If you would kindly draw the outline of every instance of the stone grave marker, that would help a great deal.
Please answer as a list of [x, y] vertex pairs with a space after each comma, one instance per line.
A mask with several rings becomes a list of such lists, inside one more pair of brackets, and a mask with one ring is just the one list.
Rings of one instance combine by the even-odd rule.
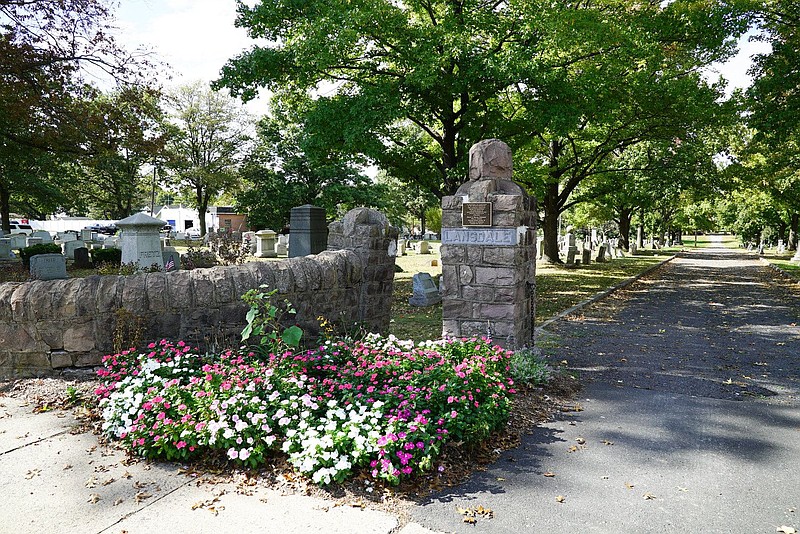
[[53, 254], [43, 254], [35, 255], [30, 258], [30, 271], [32, 279], [41, 280], [67, 279], [66, 264], [66, 258], [61, 254]]
[[74, 241], [68, 241], [61, 244], [62, 250], [63, 255], [68, 259], [73, 260], [75, 259], [75, 250], [79, 248], [87, 248], [84, 242], [80, 240], [76, 240]]
[[163, 248], [162, 253], [162, 259], [165, 272], [170, 272], [180, 270], [180, 255], [175, 247], [169, 246]]
[[76, 235], [74, 233], [70, 232], [66, 232], [62, 233], [58, 233], [56, 239], [62, 244], [66, 242], [75, 241], [78, 239]]
[[417, 245], [417, 250], [419, 254], [430, 254], [430, 245], [428, 241], [422, 240], [424, 241], [420, 241]]
[[89, 250], [86, 246], [76, 248], [73, 252], [74, 262], [74, 266], [78, 268], [85, 269], [92, 268], [92, 263], [90, 259]]
[[41, 230], [37, 230], [37, 231], [32, 232], [31, 237], [38, 237], [42, 239], [41, 243], [52, 243], [53, 239], [50, 233], [46, 231]]
[[582, 251], [582, 257], [581, 262], [583, 265], [587, 265], [591, 263], [591, 250], [585, 247]]
[[10, 245], [11, 249], [18, 250], [27, 247], [27, 236], [24, 234], [11, 234], [9, 237], [10, 241]]
[[429, 273], [417, 273], [412, 277], [413, 295], [409, 299], [410, 306], [425, 307], [435, 305], [442, 301], [439, 289], [432, 277]]
[[308, 204], [298, 207], [292, 208], [290, 216], [289, 257], [300, 257], [319, 253], [327, 249], [327, 229], [325, 209]]
[[33, 246], [38, 244], [42, 244], [42, 238], [38, 237], [27, 237], [26, 242], [26, 247], [28, 247]]
[[601, 263], [605, 262], [606, 260], [605, 254], [606, 248], [606, 246], [607, 245], [603, 244], [598, 247], [597, 254], [595, 260], [596, 262]]
[[146, 268], [156, 265], [160, 270], [164, 268], [160, 239], [160, 230], [166, 223], [160, 220], [140, 212], [117, 222], [117, 226], [123, 231], [120, 237], [123, 263], [133, 263], [142, 268]]
[[255, 233], [256, 243], [256, 249], [255, 256], [261, 258], [276, 257], [277, 255], [275, 248], [277, 234], [271, 230], [268, 229], [264, 230], [260, 230]]
[[85, 228], [80, 230], [80, 240], [84, 241], [85, 242], [92, 241], [93, 236], [92, 235], [92, 230], [90, 229]]
[[10, 238], [0, 238], [0, 261], [7, 261], [13, 259], [11, 247], [11, 242]]

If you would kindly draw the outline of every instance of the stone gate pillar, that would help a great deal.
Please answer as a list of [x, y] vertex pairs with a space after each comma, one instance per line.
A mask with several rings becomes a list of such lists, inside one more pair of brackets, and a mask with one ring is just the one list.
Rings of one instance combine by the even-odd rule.
[[519, 185], [512, 181], [512, 156], [510, 148], [501, 140], [489, 139], [475, 144], [470, 151], [469, 181], [461, 185], [455, 195], [442, 198], [442, 228], [443, 336], [448, 337], [465, 337], [490, 335], [495, 343], [511, 349], [532, 345], [535, 308], [535, 200]]

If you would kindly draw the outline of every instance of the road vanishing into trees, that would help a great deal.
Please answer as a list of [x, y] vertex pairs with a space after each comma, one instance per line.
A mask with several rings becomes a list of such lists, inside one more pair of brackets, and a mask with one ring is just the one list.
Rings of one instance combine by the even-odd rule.
[[[717, 248], [686, 252], [645, 278], [584, 310], [583, 315], [556, 322], [538, 342], [553, 360], [567, 360], [585, 384], [574, 410], [530, 431], [518, 449], [505, 452], [489, 470], [474, 475], [466, 485], [440, 493], [413, 511], [413, 521], [438, 532], [509, 532], [774, 532], [784, 525], [800, 530], [800, 323], [800, 285], [783, 278], [751, 255], [740, 251]], [[494, 518], [479, 518], [475, 525], [466, 525], [455, 509], [481, 506], [492, 509]]]

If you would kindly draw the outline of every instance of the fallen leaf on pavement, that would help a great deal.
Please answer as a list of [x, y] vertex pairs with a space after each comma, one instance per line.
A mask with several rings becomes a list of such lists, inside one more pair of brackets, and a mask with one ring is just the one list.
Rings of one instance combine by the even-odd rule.
[[605, 440], [606, 439], [602, 440], [602, 442], [603, 444], [609, 446], [614, 445], [614, 442], [613, 442], [609, 440]]
[[562, 495], [558, 495], [555, 499], [556, 501], [560, 503], [564, 503], [565, 501], [565, 497]]
[[648, 492], [643, 495], [643, 498], [646, 500], [652, 500], [656, 499], [656, 496]]
[[146, 492], [140, 491], [135, 495], [135, 499], [137, 503], [140, 503], [145, 500], [151, 497], [152, 497], [152, 495]]
[[625, 485], [627, 489], [633, 489], [635, 487], [634, 484], [629, 484], [631, 483], [626, 482]]
[[586, 440], [585, 439], [581, 437], [577, 437], [575, 440], [578, 444], [582, 445], [585, 444]]
[[545, 477], [551, 478], [557, 476], [553, 473], [548, 471], [549, 472], [543, 473], [544, 478]]
[[41, 470], [39, 469], [31, 469], [33, 470], [28, 470], [28, 471], [25, 476], [25, 478], [29, 480], [35, 477], [40, 475]]
[[96, 493], [91, 493], [87, 502], [94, 504], [101, 500], [101, 496], [100, 495]]
[[97, 486], [97, 484], [98, 480], [94, 477], [90, 477], [85, 483], [85, 487], [88, 488], [93, 488]]
[[114, 501], [113, 506], [116, 506], [124, 502], [124, 499], [120, 497], [121, 498], [118, 498]]
[[797, 530], [795, 528], [788, 526], [782, 526], [777, 528], [777, 532], [785, 534], [797, 534]]

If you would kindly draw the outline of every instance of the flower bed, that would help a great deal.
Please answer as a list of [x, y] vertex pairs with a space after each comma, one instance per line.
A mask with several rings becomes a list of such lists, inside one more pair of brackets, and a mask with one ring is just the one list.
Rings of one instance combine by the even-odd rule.
[[328, 341], [312, 351], [264, 355], [229, 351], [219, 355], [200, 355], [182, 342], [174, 344], [165, 340], [149, 346], [146, 352], [132, 350], [104, 358], [104, 367], [98, 372], [105, 382], [97, 389], [106, 433], [123, 441], [133, 453], [146, 457], [186, 460], [217, 451], [239, 465], [257, 467], [276, 454], [286, 454], [293, 467], [319, 484], [339, 483], [362, 468], [375, 478], [393, 483], [438, 468], [437, 460], [446, 442], [476, 444], [504, 425], [509, 415], [513, 382], [508, 376], [511, 353], [480, 339], [427, 342], [419, 344], [369, 334], [364, 341], [349, 343]]

